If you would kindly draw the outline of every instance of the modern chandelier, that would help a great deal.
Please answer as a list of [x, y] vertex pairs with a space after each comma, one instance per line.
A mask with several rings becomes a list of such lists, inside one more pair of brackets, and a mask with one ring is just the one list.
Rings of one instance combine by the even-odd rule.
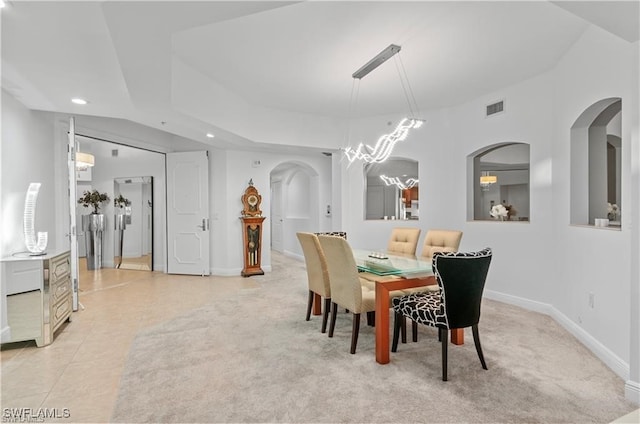
[[404, 183], [397, 177], [388, 177], [384, 174], [379, 176], [387, 186], [396, 185], [399, 189], [403, 190], [412, 188], [418, 184], [419, 180], [414, 178], [408, 178]]
[[[405, 117], [396, 127], [391, 133], [382, 135], [373, 146], [363, 143], [359, 143], [356, 148], [349, 146], [343, 151], [351, 164], [356, 160], [362, 160], [368, 163], [381, 163], [388, 159], [397, 143], [406, 139], [410, 130], [420, 128], [425, 121], [414, 117]], [[352, 74], [355, 86], [355, 80], [360, 80], [383, 63], [400, 52], [401, 46], [391, 44], [385, 49]], [[417, 112], [418, 108], [402, 63], [397, 55], [396, 65], [405, 96], [408, 104], [411, 115]]]

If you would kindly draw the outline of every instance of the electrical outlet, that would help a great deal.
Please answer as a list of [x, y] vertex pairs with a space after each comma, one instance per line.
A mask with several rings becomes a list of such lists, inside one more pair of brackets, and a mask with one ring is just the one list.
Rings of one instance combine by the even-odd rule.
[[595, 298], [595, 294], [592, 292], [590, 292], [589, 295], [589, 306], [592, 308], [594, 308]]

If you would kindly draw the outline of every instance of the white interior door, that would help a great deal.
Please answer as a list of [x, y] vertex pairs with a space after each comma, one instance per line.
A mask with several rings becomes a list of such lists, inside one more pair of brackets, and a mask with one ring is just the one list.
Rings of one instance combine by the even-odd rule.
[[70, 194], [76, 194], [77, 189], [76, 174], [76, 165], [75, 154], [76, 150], [75, 131], [75, 122], [72, 116], [69, 123], [68, 142], [68, 165], [69, 199], [69, 227], [70, 257], [70, 266], [72, 286], [72, 310], [77, 312], [79, 303], [78, 294], [79, 289], [78, 274], [78, 253], [77, 232], [76, 217], [77, 197]]
[[209, 209], [208, 184], [209, 179], [208, 156], [207, 151], [191, 152], [167, 153], [167, 168], [166, 172], [167, 186], [167, 272], [173, 274], [210, 275]]
[[271, 186], [271, 217], [272, 215], [271, 224], [271, 248], [279, 252], [283, 252], [283, 228], [282, 205], [282, 181], [272, 181]]

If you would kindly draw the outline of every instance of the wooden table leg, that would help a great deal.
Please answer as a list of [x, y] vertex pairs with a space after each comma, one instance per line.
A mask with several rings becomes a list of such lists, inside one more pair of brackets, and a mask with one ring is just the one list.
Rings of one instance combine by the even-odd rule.
[[451, 332], [451, 343], [457, 345], [463, 345], [464, 343], [464, 329], [452, 329]]
[[390, 291], [427, 285], [433, 282], [434, 276], [428, 277], [420, 277], [408, 279], [396, 279], [376, 282], [376, 319], [375, 323], [376, 345], [376, 361], [381, 364], [386, 364], [390, 362], [390, 345], [389, 341], [390, 315], [389, 309], [390, 301]]
[[376, 361], [381, 364], [386, 364], [390, 362], [389, 355], [389, 290], [382, 283], [378, 282], [376, 284], [376, 323], [375, 327], [376, 357]]
[[316, 293], [314, 293], [313, 306], [313, 315], [321, 315], [322, 313], [322, 309], [321, 311], [322, 305], [322, 299], [320, 295]]

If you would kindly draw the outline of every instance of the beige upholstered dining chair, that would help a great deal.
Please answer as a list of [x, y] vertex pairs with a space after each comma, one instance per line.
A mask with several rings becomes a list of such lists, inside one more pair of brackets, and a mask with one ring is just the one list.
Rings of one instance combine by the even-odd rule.
[[388, 242], [387, 251], [391, 253], [395, 253], [415, 255], [419, 238], [421, 231], [419, 228], [405, 227], [397, 227], [392, 230], [390, 238]]
[[[437, 252], [457, 252], [460, 244], [463, 233], [462, 231], [454, 230], [449, 230], [433, 229], [428, 231], [425, 237], [421, 254], [422, 259], [431, 261], [434, 253]], [[435, 291], [439, 290], [438, 285], [430, 285], [432, 286], [421, 287], [405, 290], [406, 294], [428, 291]]]
[[[387, 251], [390, 253], [403, 255], [415, 255], [421, 230], [422, 229], [409, 227], [397, 227], [393, 229], [387, 245]], [[364, 272], [359, 276], [368, 281], [368, 287], [375, 290], [375, 281], [384, 281], [395, 278], [391, 276], [379, 276], [368, 272]]]
[[428, 260], [431, 260], [435, 252], [457, 252], [460, 244], [463, 233], [462, 231], [454, 230], [446, 230], [434, 229], [428, 231], [425, 237], [421, 254], [422, 257]]
[[311, 311], [314, 300], [315, 294], [317, 294], [324, 298], [324, 307], [321, 332], [325, 334], [331, 302], [331, 291], [325, 256], [317, 236], [313, 233], [299, 232], [296, 235], [301, 245], [305, 261], [308, 280], [308, 289], [309, 287], [306, 315], [306, 321], [310, 320]]
[[358, 273], [356, 264], [351, 247], [345, 239], [340, 237], [319, 235], [318, 238], [325, 256], [331, 290], [331, 319], [329, 331], [329, 337], [333, 337], [335, 326], [338, 306], [344, 307], [353, 314], [351, 344], [350, 354], [355, 354], [359, 331], [361, 313], [371, 312], [375, 310], [375, 292], [362, 284]]

